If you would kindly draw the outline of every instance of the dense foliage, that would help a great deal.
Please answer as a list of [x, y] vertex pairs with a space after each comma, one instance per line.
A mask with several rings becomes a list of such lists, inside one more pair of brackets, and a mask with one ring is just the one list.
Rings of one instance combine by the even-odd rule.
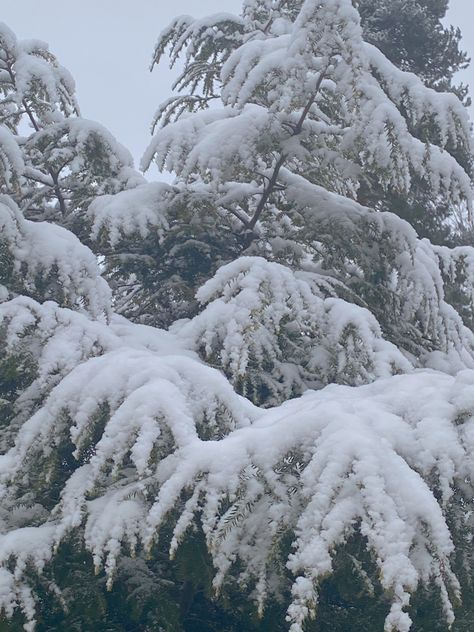
[[[470, 104], [467, 86], [455, 83], [457, 73], [468, 65], [469, 60], [460, 47], [461, 39], [460, 29], [446, 26], [445, 21], [449, 0], [359, 0], [357, 4], [366, 40], [379, 48], [397, 68], [417, 74], [426, 85], [440, 91], [453, 91], [466, 105]], [[447, 203], [433, 197], [430, 187], [420, 179], [415, 178], [408, 194], [381, 190], [374, 179], [360, 190], [359, 197], [369, 206], [391, 211], [411, 223], [420, 236], [429, 238], [434, 243], [453, 246], [459, 241], [472, 243], [472, 234], [470, 225], [463, 216], [463, 209], [458, 208], [452, 199]], [[424, 139], [436, 142], [436, 129], [425, 119], [416, 131]], [[473, 169], [471, 153], [451, 147], [460, 163], [471, 174]]]
[[173, 183], [149, 182], [134, 170], [130, 156], [105, 129], [80, 117], [72, 80], [41, 41], [19, 41], [5, 25], [0, 27], [0, 498], [0, 629], [199, 632], [280, 631], [302, 632], [470, 630], [472, 626], [472, 478], [474, 474], [474, 249], [421, 238], [448, 220], [452, 241], [456, 219], [469, 224], [472, 204], [470, 121], [450, 79], [465, 61], [456, 31], [438, 27], [447, 3], [425, 6], [424, 43], [432, 55], [434, 32], [450, 57], [446, 85], [439, 81], [445, 67], [435, 57], [425, 76], [416, 77], [414, 42], [406, 27], [399, 33], [410, 45], [399, 59], [383, 35], [387, 2], [357, 2], [361, 15], [350, 0], [245, 0], [240, 16], [222, 13], [202, 19], [180, 16], [158, 38], [153, 63], [167, 54], [181, 69], [173, 96], [159, 108], [141, 168], [146, 172], [154, 164], [175, 174]]
[[460, 47], [462, 37], [460, 29], [452, 26], [446, 26], [444, 21], [448, 12], [449, 0], [414, 0], [410, 2], [403, 0], [357, 0], [356, 5], [360, 15], [365, 39], [379, 48], [390, 61], [403, 70], [411, 72], [420, 77], [425, 84], [440, 91], [455, 91], [462, 100], [467, 96], [467, 87], [453, 84], [457, 72], [467, 67], [469, 60], [466, 54]]

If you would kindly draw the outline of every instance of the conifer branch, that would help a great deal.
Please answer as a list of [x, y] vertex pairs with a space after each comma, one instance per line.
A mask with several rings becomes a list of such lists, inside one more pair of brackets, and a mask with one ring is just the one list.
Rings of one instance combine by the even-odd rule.
[[[250, 230], [254, 229], [269, 199], [276, 188], [280, 171], [286, 162], [287, 156], [283, 153], [277, 161], [272, 174], [267, 185], [264, 190], [256, 210], [251, 220], [244, 225]], [[327, 66], [320, 74], [315, 88], [303, 110], [303, 111], [297, 123], [294, 127], [291, 137], [295, 137], [301, 133], [305, 121], [312, 107], [319, 92], [327, 70]]]

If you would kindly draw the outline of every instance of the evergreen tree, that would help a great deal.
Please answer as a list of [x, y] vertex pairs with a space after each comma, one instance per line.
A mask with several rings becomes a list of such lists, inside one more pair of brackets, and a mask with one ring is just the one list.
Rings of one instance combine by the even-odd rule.
[[[9, 146], [16, 142], [20, 147], [15, 165], [17, 176], [14, 188], [6, 181], [0, 188], [3, 193], [8, 193], [16, 202], [25, 216], [35, 221], [51, 221], [84, 232], [84, 219], [75, 219], [82, 214], [96, 195], [117, 191], [144, 182], [134, 170], [131, 155], [99, 124], [81, 118], [74, 92], [74, 80], [49, 51], [46, 44], [38, 40], [19, 41], [5, 25], [0, 26], [0, 122], [4, 136], [9, 133]], [[8, 163], [12, 156], [4, 154], [2, 158], [9, 174], [13, 166]]]
[[[43, 163], [12, 127], [3, 126], [0, 137], [4, 194], [0, 207], [0, 255], [6, 263], [0, 287], [1, 403], [5, 410], [0, 461], [0, 605], [13, 626], [87, 630], [105, 613], [107, 629], [218, 630], [348, 630], [448, 630], [463, 603], [471, 614], [472, 524], [474, 333], [466, 326], [474, 288], [472, 248], [434, 247], [398, 216], [359, 205], [361, 183], [376, 175], [383, 188], [408, 192], [415, 177], [429, 184], [434, 200], [471, 206], [471, 180], [450, 149], [471, 150], [470, 126], [465, 109], [454, 94], [440, 94], [391, 63], [380, 50], [364, 41], [358, 13], [350, 0], [245, 0], [241, 16], [221, 14], [201, 20], [180, 17], [159, 37], [155, 61], [170, 47], [172, 61], [185, 57], [178, 85], [185, 91], [158, 110], [160, 126], [143, 160], [144, 168], [154, 160], [177, 174], [173, 185], [143, 182], [107, 150], [104, 190], [95, 181], [86, 158], [71, 161], [85, 171], [84, 189], [76, 199], [69, 187], [69, 225], [103, 254], [114, 294], [113, 303], [93, 253], [63, 226], [32, 220], [33, 197], [19, 209], [19, 197], [32, 191], [30, 169], [50, 175], [56, 147], [82, 153], [81, 138], [54, 133], [56, 115], [64, 126], [73, 118], [48, 94], [55, 117], [48, 117], [44, 133], [52, 146]], [[51, 185], [40, 201], [52, 222], [65, 223]], [[415, 134], [426, 118], [437, 134], [431, 143]], [[135, 323], [113, 313], [113, 305], [140, 322], [167, 324], [169, 331]], [[7, 51], [30, 50], [3, 28]], [[94, 567], [99, 576], [93, 596], [85, 579]], [[57, 66], [46, 64], [49, 87]], [[70, 618], [61, 619], [59, 604], [69, 608]], [[24, 63], [35, 72], [35, 57]], [[464, 613], [458, 627], [470, 624]]]
[[[443, 22], [448, 11], [448, 0], [415, 0], [408, 2], [404, 0], [359, 0], [357, 4], [366, 40], [376, 46], [399, 68], [417, 74], [426, 85], [440, 91], [452, 91], [468, 106], [470, 102], [467, 86], [453, 84], [457, 72], [467, 67], [469, 60], [465, 52], [460, 49], [461, 33], [459, 28], [445, 26]], [[415, 176], [409, 191], [405, 194], [394, 191], [382, 191], [373, 177], [364, 184], [358, 198], [370, 206], [393, 212], [410, 222], [421, 237], [426, 237], [438, 244], [447, 244], [452, 246], [468, 239], [471, 227], [461, 208], [451, 201], [447, 204], [433, 197], [430, 186]], [[473, 167], [471, 153], [452, 146], [450, 150], [471, 176]], [[436, 142], [436, 130], [426, 119], [416, 131], [423, 139]]]
[[457, 73], [468, 66], [469, 60], [467, 54], [460, 49], [461, 37], [461, 29], [443, 24], [449, 8], [449, 0], [414, 0], [410, 2], [403, 0], [355, 0], [360, 16], [365, 39], [379, 48], [389, 60], [401, 69], [416, 74], [426, 85], [439, 91], [454, 91], [463, 101], [467, 96], [467, 87], [462, 85], [456, 86], [453, 82]]

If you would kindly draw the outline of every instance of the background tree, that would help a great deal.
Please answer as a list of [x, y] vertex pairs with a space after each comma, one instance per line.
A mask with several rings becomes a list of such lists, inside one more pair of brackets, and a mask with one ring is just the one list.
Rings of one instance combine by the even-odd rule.
[[[469, 60], [461, 48], [461, 33], [459, 28], [444, 25], [449, 3], [445, 0], [436, 1], [374, 0], [361, 0], [356, 3], [360, 15], [365, 39], [383, 52], [390, 61], [403, 70], [415, 73], [428, 86], [438, 91], [453, 91], [468, 107], [470, 103], [467, 86], [454, 83], [457, 72], [467, 67]], [[362, 188], [359, 199], [370, 206], [393, 212], [410, 222], [421, 237], [427, 237], [436, 244], [458, 245], [470, 239], [471, 227], [464, 209], [451, 201], [447, 204], [434, 198], [427, 184], [415, 177], [407, 194], [400, 194], [396, 191], [381, 191], [375, 179], [371, 179]], [[458, 147], [449, 148], [472, 178], [472, 159], [471, 152]], [[426, 119], [416, 132], [421, 138], [436, 142], [436, 130]]]
[[410, 3], [403, 0], [388, 1], [384, 0], [357, 0], [356, 4], [361, 20], [365, 39], [379, 48], [389, 60], [401, 69], [416, 74], [426, 85], [439, 91], [454, 91], [462, 101], [467, 98], [467, 87], [462, 85], [458, 86], [454, 83], [457, 73], [467, 67], [469, 63], [468, 55], [460, 49], [462, 36], [460, 28], [444, 25], [449, 6], [449, 0], [416, 0]]

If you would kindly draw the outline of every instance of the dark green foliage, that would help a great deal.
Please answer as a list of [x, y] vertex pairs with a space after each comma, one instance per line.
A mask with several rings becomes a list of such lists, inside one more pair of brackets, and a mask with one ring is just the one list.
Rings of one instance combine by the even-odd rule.
[[179, 198], [168, 218], [169, 228], [161, 239], [153, 232], [145, 239], [138, 236], [122, 240], [106, 258], [105, 275], [114, 290], [117, 311], [131, 319], [147, 325], [167, 327], [177, 319], [191, 317], [197, 312], [198, 306], [195, 296], [197, 290], [205, 281], [212, 277], [220, 266], [240, 256], [243, 249], [243, 236], [236, 234], [226, 220], [217, 217], [206, 203], [197, 208], [186, 198]]
[[[470, 60], [465, 52], [461, 50], [461, 33], [459, 28], [444, 25], [443, 20], [447, 13], [450, 0], [357, 0], [356, 4], [360, 14], [365, 39], [379, 48], [400, 69], [415, 73], [430, 87], [438, 91], [452, 91], [469, 106], [468, 86], [455, 84], [455, 74], [468, 66]], [[460, 223], [460, 209], [453, 204], [449, 207], [434, 200], [429, 183], [414, 176], [409, 194], [382, 190], [374, 176], [367, 174], [359, 193], [359, 201], [369, 207], [392, 212], [411, 223], [421, 238], [425, 237], [436, 244], [454, 245], [459, 242], [460, 234], [466, 232], [467, 218]], [[469, 175], [473, 170], [472, 158], [468, 148], [448, 147], [448, 151], [453, 154]], [[429, 120], [424, 125], [410, 130], [423, 142], [437, 143], [435, 127]]]
[[467, 54], [460, 49], [461, 33], [459, 28], [444, 25], [443, 20], [446, 16], [450, 0], [355, 0], [360, 14], [366, 40], [378, 47], [390, 61], [402, 69], [416, 74], [429, 86], [441, 91], [454, 90], [463, 100], [467, 95], [467, 88], [462, 86], [453, 87], [453, 78], [458, 71], [467, 67], [469, 60]]
[[3, 449], [10, 444], [10, 430], [9, 426], [15, 414], [15, 402], [18, 396], [25, 388], [31, 384], [35, 376], [35, 364], [31, 355], [25, 350], [21, 353], [5, 353], [3, 347], [5, 343], [0, 327], [0, 445]]
[[[272, 599], [262, 617], [258, 616], [251, 599], [251, 587], [228, 585], [218, 600], [213, 596], [212, 586], [213, 568], [201, 533], [193, 533], [182, 545], [175, 560], [170, 562], [163, 543], [148, 560], [141, 555], [134, 558], [124, 556], [119, 563], [113, 588], [108, 592], [103, 572], [95, 578], [91, 555], [83, 550], [80, 538], [73, 537], [61, 546], [54, 562], [36, 582], [39, 605], [37, 632], [286, 632], [285, 607], [288, 597], [283, 587], [281, 597]], [[372, 580], [377, 574], [375, 562], [366, 551], [366, 541], [357, 533], [334, 556], [334, 573], [320, 585], [317, 619], [306, 623], [306, 632], [382, 632], [390, 602], [377, 580]], [[412, 632], [449, 632], [441, 607], [437, 586], [419, 589], [413, 598], [409, 613], [413, 620]], [[470, 601], [460, 605], [452, 632], [472, 632], [472, 615]], [[10, 620], [0, 619], [0, 632], [21, 632], [23, 622], [20, 614]], [[51, 581], [61, 590], [54, 596]]]
[[[446, 270], [441, 266], [445, 286], [446, 300], [450, 305], [454, 306], [456, 310], [461, 316], [465, 325], [472, 330], [474, 330], [474, 309], [472, 297], [466, 290], [469, 282], [468, 276], [469, 272], [468, 258], [467, 253], [458, 255], [452, 270]], [[464, 249], [460, 249], [462, 253]]]
[[0, 393], [2, 398], [6, 398], [10, 401], [14, 400], [18, 394], [30, 384], [34, 376], [34, 364], [32, 358], [25, 353], [16, 355], [4, 355], [0, 356]]
[[[61, 546], [53, 565], [47, 568], [43, 577], [36, 580], [35, 589], [39, 597], [39, 606], [37, 632], [100, 632], [285, 632], [283, 605], [270, 607], [262, 621], [257, 617], [248, 595], [235, 588], [233, 594], [227, 593], [217, 602], [212, 596], [213, 569], [202, 536], [197, 534], [187, 539], [179, 551], [175, 560], [171, 562], [163, 546], [154, 550], [151, 559], [123, 557], [118, 565], [115, 583], [111, 591], [107, 591], [103, 573], [95, 578], [91, 556], [83, 550], [80, 538], [74, 537]], [[10, 620], [0, 619], [0, 632], [20, 632], [23, 628], [23, 618], [19, 615]], [[60, 595], [53, 596], [51, 581], [60, 589]]]

